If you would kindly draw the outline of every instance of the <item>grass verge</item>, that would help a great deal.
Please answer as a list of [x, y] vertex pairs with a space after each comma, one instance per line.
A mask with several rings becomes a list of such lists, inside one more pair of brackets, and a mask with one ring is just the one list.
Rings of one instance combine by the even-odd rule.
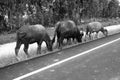
[[[90, 22], [94, 21], [98, 21], [102, 23], [104, 27], [105, 26], [116, 25], [120, 24], [120, 19], [119, 18], [109, 19], [102, 19], [104, 18], [100, 19], [96, 19], [94, 18], [92, 19], [86, 19], [82, 20], [85, 21], [79, 25], [80, 28], [84, 28], [85, 25]], [[16, 33], [15, 32], [13, 33], [8, 34], [6, 31], [5, 33], [0, 35], [0, 45], [7, 43], [13, 42], [16, 41]], [[54, 29], [47, 28], [48, 34], [51, 36], [53, 36], [54, 32]]]

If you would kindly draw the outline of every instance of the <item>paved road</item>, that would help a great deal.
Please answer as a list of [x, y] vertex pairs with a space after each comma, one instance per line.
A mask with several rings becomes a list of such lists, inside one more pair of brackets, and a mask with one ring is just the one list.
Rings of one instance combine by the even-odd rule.
[[[75, 46], [70, 47], [72, 48], [65, 49], [62, 51], [60, 51], [54, 52], [49, 55], [44, 56], [36, 58], [31, 60], [18, 63], [11, 66], [8, 66], [0, 69], [0, 80], [11, 80], [19, 77], [25, 75], [25, 78], [21, 79], [24, 80], [120, 80], [120, 53], [120, 40], [117, 41], [111, 44], [107, 45], [103, 47], [90, 52], [88, 52], [85, 54], [75, 58], [71, 60], [70, 61], [69, 58], [84, 52], [94, 48], [101, 45], [119, 38], [120, 34], [116, 34], [116, 35], [111, 36], [94, 41], [89, 42], [87, 43], [79, 44]], [[31, 71], [32, 72], [39, 69], [41, 72], [31, 75]], [[27, 77], [25, 74], [27, 74], [30, 73], [30, 76]], [[64, 61], [60, 63], [60, 61], [64, 60], [67, 59], [64, 63]], [[53, 65], [53, 68], [52, 65], [51, 67], [52, 63]], [[54, 64], [58, 64], [56, 65], [54, 65]], [[19, 80], [18, 78], [17, 80]], [[47, 66], [49, 67], [46, 67]]]
[[120, 80], [120, 37], [119, 40], [106, 46], [100, 48], [96, 50], [92, 51], [87, 54], [85, 54], [83, 55], [68, 61], [65, 61], [65, 62], [50, 68], [43, 70], [42, 70], [38, 73], [26, 78], [21, 79], [24, 80]]

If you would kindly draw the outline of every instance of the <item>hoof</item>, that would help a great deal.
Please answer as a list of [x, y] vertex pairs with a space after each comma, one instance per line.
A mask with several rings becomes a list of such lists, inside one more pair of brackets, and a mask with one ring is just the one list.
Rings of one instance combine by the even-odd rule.
[[82, 41], [87, 42], [87, 40], [85, 39]]
[[31, 55], [27, 55], [27, 58], [31, 57], [29, 56]]
[[42, 53], [40, 52], [35, 53], [38, 55]]
[[58, 49], [62, 50], [62, 46], [61, 45]]
[[[50, 50], [43, 50], [43, 53], [48, 53], [46, 52]], [[40, 54], [42, 54], [41, 52]]]
[[68, 45], [72, 45], [71, 41], [70, 43], [66, 44]]
[[20, 61], [20, 58], [18, 57], [15, 58], [17, 59], [15, 60]]

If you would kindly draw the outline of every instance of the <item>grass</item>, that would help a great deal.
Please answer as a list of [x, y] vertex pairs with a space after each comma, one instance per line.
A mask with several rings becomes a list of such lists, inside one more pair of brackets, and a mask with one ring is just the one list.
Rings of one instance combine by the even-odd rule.
[[[7, 43], [14, 42], [16, 41], [16, 33], [12, 33], [8, 34], [6, 33], [4, 33], [0, 35], [0, 45]], [[54, 33], [54, 29], [51, 28], [47, 28], [47, 31], [50, 36], [52, 36]]]
[[[80, 24], [79, 27], [79, 28], [83, 28], [84, 29], [85, 24], [89, 23], [90, 22], [95, 20], [100, 22], [105, 26], [115, 25], [120, 24], [120, 19], [119, 18], [116, 18], [112, 19], [84, 19], [84, 23]], [[7, 43], [13, 42], [16, 41], [16, 33], [12, 33], [8, 34], [9, 33], [3, 33], [5, 34], [1, 34], [0, 37], [0, 45]], [[48, 28], [47, 27], [48, 34], [51, 36], [53, 36], [54, 33], [54, 29]]]
[[16, 39], [16, 37], [15, 33], [10, 33], [12, 34], [4, 34], [0, 35], [0, 45], [3, 44], [11, 42], [14, 42]]

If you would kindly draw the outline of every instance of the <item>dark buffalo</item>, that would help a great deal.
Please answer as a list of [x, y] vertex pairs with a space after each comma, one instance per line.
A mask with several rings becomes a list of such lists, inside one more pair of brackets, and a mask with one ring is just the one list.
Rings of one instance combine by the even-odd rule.
[[17, 32], [17, 41], [15, 49], [15, 53], [17, 57], [18, 56], [18, 52], [20, 48], [21, 45], [24, 44], [24, 51], [28, 57], [29, 55], [28, 54], [28, 50], [29, 44], [31, 44], [37, 42], [38, 46], [37, 54], [38, 53], [42, 52], [41, 51], [41, 45], [43, 41], [45, 41], [48, 49], [50, 51], [52, 51], [52, 41], [47, 33], [47, 32], [44, 26], [38, 24], [36, 25], [25, 25], [20, 28]]
[[106, 30], [100, 22], [90, 22], [92, 23], [88, 23], [86, 29], [86, 35], [89, 35], [90, 40], [91, 38], [91, 33], [96, 32], [96, 37], [98, 37], [98, 32], [100, 31], [106, 36], [108, 36], [108, 33], [107, 28]]
[[60, 21], [56, 23], [55, 27], [55, 31], [54, 36], [52, 42], [53, 44], [55, 42], [55, 38], [57, 35], [57, 41], [59, 45], [59, 48], [62, 48], [62, 44], [64, 39], [68, 39], [67, 40], [71, 38], [75, 39], [79, 42], [82, 42], [82, 38], [83, 34], [82, 32], [81, 34], [78, 28], [75, 23], [71, 20], [63, 20], [65, 21]]

